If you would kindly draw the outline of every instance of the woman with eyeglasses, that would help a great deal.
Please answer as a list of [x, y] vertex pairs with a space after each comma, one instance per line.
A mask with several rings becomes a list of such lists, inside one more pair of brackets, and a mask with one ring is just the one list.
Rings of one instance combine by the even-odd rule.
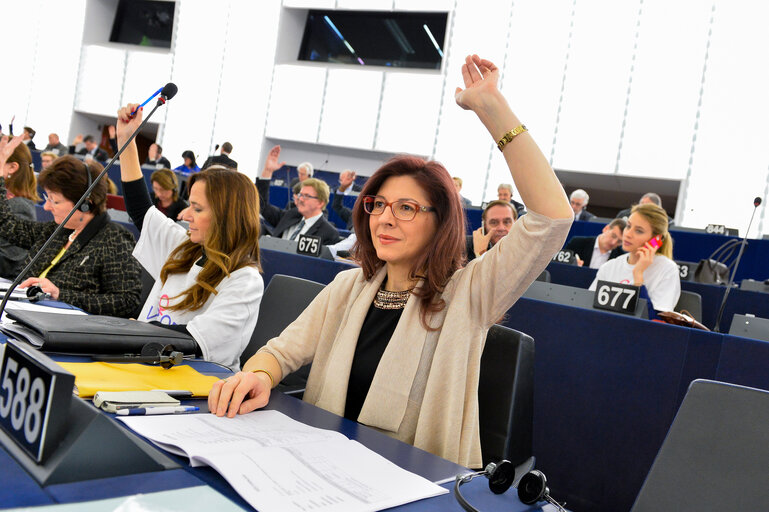
[[[259, 203], [256, 188], [246, 175], [219, 165], [214, 165], [192, 175], [190, 179], [189, 207], [181, 211], [181, 218], [188, 223], [188, 230], [182, 227], [152, 204], [140, 166], [136, 144], [133, 140], [121, 156], [121, 176], [128, 214], [141, 233], [133, 254], [156, 281], [137, 319], [187, 333], [197, 342], [199, 356], [235, 370], [240, 368], [239, 358], [251, 338], [256, 323], [263, 290], [263, 281], [259, 272]], [[130, 104], [118, 111], [117, 138], [121, 147], [141, 124], [142, 112], [130, 115], [138, 105]]]
[[471, 468], [482, 466], [478, 421], [478, 381], [481, 355], [488, 328], [510, 308], [562, 245], [574, 215], [565, 194], [547, 161], [497, 88], [499, 73], [494, 63], [469, 55], [462, 69], [465, 88], [456, 90], [456, 101], [462, 108], [474, 111], [499, 145], [530, 213], [512, 226], [510, 233], [484, 255], [463, 267], [465, 217], [451, 177], [442, 164], [408, 156], [397, 157], [384, 164], [367, 182], [352, 212], [358, 242], [354, 252], [362, 268], [340, 273], [297, 319], [244, 364], [244, 371], [214, 384], [209, 396], [209, 409], [218, 416], [243, 414], [268, 404], [271, 388], [287, 374], [310, 362], [312, 366], [303, 400], [377, 429], [417, 447]]
[[[107, 183], [103, 180], [98, 183], [83, 206], [73, 215], [20, 284], [21, 288], [37, 286], [52, 298], [78, 307], [91, 314], [125, 317], [135, 316], [140, 304], [141, 285], [139, 264], [131, 255], [135, 243], [132, 235], [124, 228], [110, 221], [106, 208]], [[41, 172], [38, 180], [45, 193], [44, 209], [52, 214], [54, 222], [37, 222], [18, 218], [12, 213], [8, 203], [6, 184], [15, 182], [8, 163], [21, 140], [17, 137], [10, 141], [4, 137], [0, 144], [0, 164], [3, 180], [0, 184], [0, 236], [17, 246], [30, 250], [24, 265], [30, 261], [88, 188], [90, 180], [94, 180], [102, 170], [102, 165], [93, 160], [87, 163], [69, 155], [56, 158], [50, 166]]]

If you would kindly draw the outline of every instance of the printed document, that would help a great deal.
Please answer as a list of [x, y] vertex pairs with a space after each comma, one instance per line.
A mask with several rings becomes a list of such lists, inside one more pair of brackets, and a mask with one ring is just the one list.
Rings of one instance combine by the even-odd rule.
[[277, 411], [254, 411], [234, 418], [219, 417], [209, 414], [123, 417], [119, 419], [139, 434], [146, 437], [165, 450], [188, 457], [192, 466], [209, 465], [221, 474], [246, 501], [261, 512], [300, 512], [313, 511], [372, 512], [449, 492], [443, 488], [417, 475], [406, 471], [355, 441], [350, 440], [338, 432], [316, 428], [300, 423]]

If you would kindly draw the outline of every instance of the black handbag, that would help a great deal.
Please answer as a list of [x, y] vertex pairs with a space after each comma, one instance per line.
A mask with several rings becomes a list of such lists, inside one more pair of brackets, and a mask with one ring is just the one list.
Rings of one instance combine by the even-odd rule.
[[699, 283], [725, 285], [728, 283], [730, 273], [735, 263], [736, 259], [728, 265], [726, 263], [734, 254], [740, 245], [742, 241], [735, 239], [728, 241], [720, 246], [711, 254], [709, 258], [700, 260], [694, 272], [694, 281]]

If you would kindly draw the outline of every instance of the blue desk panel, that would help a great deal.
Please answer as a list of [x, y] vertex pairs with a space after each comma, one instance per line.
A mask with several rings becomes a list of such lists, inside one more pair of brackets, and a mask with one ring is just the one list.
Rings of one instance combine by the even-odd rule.
[[339, 272], [357, 267], [351, 263], [340, 262], [307, 256], [262, 249], [260, 252], [265, 288], [274, 274], [283, 274], [302, 278], [325, 284], [330, 283]]
[[762, 389], [769, 390], [769, 342], [728, 335], [724, 335], [717, 371], [715, 376], [715, 380]]
[[[522, 298], [508, 313], [506, 325], [533, 336], [536, 346], [533, 449], [539, 467], [546, 473], [555, 497], [564, 499], [575, 510], [608, 511], [629, 510], [663, 441], [680, 403], [679, 392], [682, 374], [693, 354], [689, 354], [691, 329]], [[700, 369], [696, 364], [689, 363], [693, 371]]]

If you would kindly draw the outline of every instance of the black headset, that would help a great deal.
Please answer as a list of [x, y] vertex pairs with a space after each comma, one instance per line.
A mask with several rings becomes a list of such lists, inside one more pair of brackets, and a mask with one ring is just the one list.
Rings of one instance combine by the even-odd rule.
[[[81, 212], [85, 213], [89, 212], [91, 208], [90, 199], [90, 193], [83, 202], [78, 208]], [[92, 177], [87, 163], [83, 161], [84, 165], [88, 183], [87, 189], [91, 188], [92, 182]]]
[[[489, 463], [483, 471], [458, 475], [455, 479], [454, 493], [456, 499], [463, 509], [469, 512], [480, 512], [468, 503], [461, 493], [460, 486], [478, 476], [483, 475], [489, 479], [489, 488], [495, 494], [501, 494], [507, 491], [514, 482], [515, 478], [515, 468], [512, 463], [506, 460], [495, 463]], [[517, 487], [519, 500], [524, 504], [531, 505], [544, 500], [554, 505], [561, 512], [565, 512], [564, 508], [550, 496], [545, 475], [541, 471], [533, 470], [525, 474], [520, 480]]]
[[181, 351], [177, 351], [173, 345], [165, 345], [159, 342], [148, 342], [141, 348], [141, 355], [107, 356], [93, 356], [93, 360], [104, 362], [121, 362], [146, 363], [158, 365], [166, 369], [183, 362], [184, 356]]

